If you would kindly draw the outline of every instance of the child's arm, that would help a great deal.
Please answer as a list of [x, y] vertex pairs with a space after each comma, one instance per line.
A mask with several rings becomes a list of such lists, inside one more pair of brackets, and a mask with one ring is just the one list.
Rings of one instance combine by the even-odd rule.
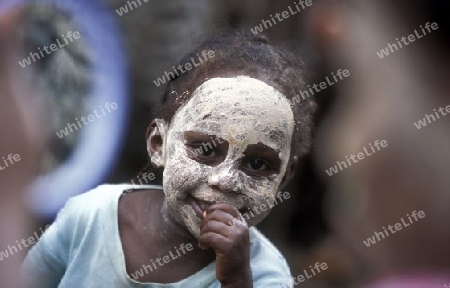
[[72, 202], [69, 200], [63, 209], [59, 212], [56, 220], [45, 232], [29, 252], [23, 263], [21, 268], [23, 276], [28, 285], [25, 287], [44, 287], [48, 288], [57, 287], [63, 277], [69, 260], [70, 251], [70, 243], [73, 233], [76, 215], [70, 204]]
[[211, 247], [216, 252], [216, 276], [222, 285], [222, 288], [253, 288], [253, 283], [252, 274], [250, 266], [250, 243], [249, 230], [247, 224], [235, 207], [223, 203], [210, 206], [205, 213], [203, 222], [201, 228], [201, 234], [199, 240], [199, 246], [204, 249]]

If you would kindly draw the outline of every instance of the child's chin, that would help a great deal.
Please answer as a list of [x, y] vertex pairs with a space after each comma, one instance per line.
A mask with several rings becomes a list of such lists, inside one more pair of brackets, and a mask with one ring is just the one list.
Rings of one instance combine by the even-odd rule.
[[188, 226], [187, 227], [187, 228], [192, 235], [197, 239], [199, 239], [200, 235], [200, 226], [194, 226], [196, 227]]
[[200, 227], [201, 221], [196, 215], [191, 206], [186, 205], [181, 208], [182, 209], [181, 218], [182, 216], [182, 221], [190, 233], [197, 239], [200, 237]]

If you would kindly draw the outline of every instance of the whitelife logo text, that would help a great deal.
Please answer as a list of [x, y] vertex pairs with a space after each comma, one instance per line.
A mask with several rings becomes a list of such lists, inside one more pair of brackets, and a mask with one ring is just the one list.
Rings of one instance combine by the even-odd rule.
[[[49, 55], [53, 52], [55, 52], [59, 49], [62, 48], [76, 40], [80, 38], [81, 36], [79, 32], [77, 31], [74, 32], [70, 31], [67, 34], [67, 38], [63, 34], [62, 37], [64, 44], [61, 43], [60, 39], [56, 38], [56, 44], [54, 43], [49, 46], [44, 46], [42, 51], [40, 46], [39, 48], [38, 46], [38, 52], [32, 53], [34, 52], [30, 52], [28, 57], [23, 59], [23, 60], [18, 62], [22, 68], [24, 68], [32, 64], [31, 60], [33, 60], [33, 63], [40, 59], [46, 57], [44, 56]], [[66, 39], [69, 38], [70, 42]], [[45, 52], [47, 54], [44, 54], [44, 50]]]

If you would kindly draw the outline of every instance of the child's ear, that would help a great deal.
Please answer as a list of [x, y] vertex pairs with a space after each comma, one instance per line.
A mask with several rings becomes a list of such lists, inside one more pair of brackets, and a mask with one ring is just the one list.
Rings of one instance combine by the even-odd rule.
[[162, 119], [154, 119], [151, 123], [147, 129], [146, 135], [147, 143], [147, 149], [151, 162], [154, 167], [163, 167], [165, 162], [165, 150], [164, 148], [166, 139], [166, 135], [168, 127], [167, 123]]
[[287, 166], [286, 171], [281, 183], [280, 182], [279, 190], [280, 190], [284, 189], [287, 184], [291, 181], [294, 176], [298, 162], [298, 157], [294, 155], [295, 156], [291, 156]]

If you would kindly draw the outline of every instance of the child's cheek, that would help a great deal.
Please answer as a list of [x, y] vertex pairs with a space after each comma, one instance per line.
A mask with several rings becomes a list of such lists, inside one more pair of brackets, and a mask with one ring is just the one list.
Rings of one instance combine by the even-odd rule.
[[204, 180], [207, 173], [207, 169], [195, 161], [187, 157], [186, 154], [185, 147], [181, 146], [182, 147], [176, 147], [172, 150], [173, 152], [168, 158], [167, 164], [164, 171], [163, 176], [164, 186], [168, 186], [172, 191], [178, 193], [177, 198], [184, 197], [186, 192], [192, 190], [197, 186]]
[[200, 220], [196, 215], [190, 204], [186, 203], [187, 192], [193, 191], [198, 186], [200, 182], [205, 176], [205, 170], [200, 165], [196, 164], [189, 158], [185, 157], [184, 144], [170, 146], [168, 150], [170, 153], [166, 159], [166, 165], [163, 174], [163, 185], [167, 203], [173, 213], [175, 213], [177, 219], [182, 222], [195, 238], [198, 238], [200, 234]]
[[243, 215], [246, 220], [250, 226], [254, 226], [260, 222], [268, 215], [275, 200], [275, 197], [278, 191], [279, 182], [277, 178], [273, 179], [269, 178], [261, 179], [256, 179], [245, 175], [242, 180], [243, 193], [246, 199], [246, 207], [252, 210]]

